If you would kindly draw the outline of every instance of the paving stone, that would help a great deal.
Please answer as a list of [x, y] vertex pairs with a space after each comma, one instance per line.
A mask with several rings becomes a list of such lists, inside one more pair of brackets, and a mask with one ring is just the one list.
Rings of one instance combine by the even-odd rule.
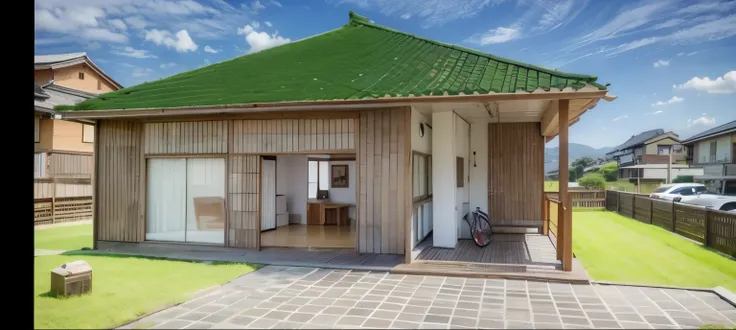
[[412, 322], [423, 322], [424, 318], [424, 316], [423, 315], [415, 314], [403, 313], [399, 313], [397, 316], [396, 320]]
[[316, 314], [320, 312], [326, 308], [326, 306], [309, 305], [305, 305], [300, 307], [295, 311], [302, 313], [309, 313]]
[[643, 315], [643, 316], [648, 323], [652, 324], [671, 325], [672, 323], [667, 317], [661, 316], [647, 315]]
[[505, 325], [503, 320], [484, 319], [480, 319], [479, 318], [477, 327], [481, 329], [502, 329], [506, 326]]
[[415, 329], [419, 328], [420, 324], [421, 323], [415, 322], [411, 322], [395, 320], [390, 326], [390, 328], [409, 329]]
[[428, 312], [429, 307], [414, 306], [406, 305], [402, 311], [402, 312], [406, 313], [419, 314], [424, 314]]
[[241, 326], [245, 326], [251, 324], [255, 319], [254, 317], [244, 316], [237, 316], [230, 319], [229, 318], [228, 323], [230, 323]]
[[563, 316], [561, 317], [563, 325], [588, 325], [589, 321], [585, 318], [569, 317]]
[[432, 315], [449, 316], [453, 314], [453, 309], [451, 308], [436, 307], [432, 307], [428, 310], [428, 314]]
[[450, 322], [450, 317], [448, 316], [432, 315], [430, 314], [425, 316], [423, 322], [432, 323], [446, 324]]
[[288, 312], [294, 312], [298, 310], [301, 306], [297, 305], [286, 304], [282, 304], [275, 308], [274, 310]]
[[449, 324], [428, 323], [427, 323], [422, 323], [419, 328], [422, 329], [447, 329], [449, 328]]
[[179, 319], [191, 321], [197, 321], [202, 319], [207, 316], [209, 315], [205, 313], [195, 312], [188, 312], [190, 313], [183, 314], [177, 317], [177, 319]]
[[395, 311], [377, 310], [372, 314], [371, 318], [376, 318], [392, 320], [393, 320], [398, 316], [399, 312]]
[[332, 305], [333, 306], [346, 307], [351, 308], [349, 307], [354, 307], [358, 302], [358, 300], [346, 299], [336, 299]]
[[209, 314], [214, 313], [220, 310], [225, 308], [225, 306], [221, 305], [205, 305], [193, 311], [198, 312]]
[[314, 305], [324, 306], [328, 306], [332, 305], [335, 301], [335, 299], [331, 298], [319, 298], [311, 300], [309, 304]]
[[533, 327], [533, 323], [529, 322], [509, 321], [507, 321], [506, 324], [505, 328], [510, 329], [530, 329]]
[[451, 327], [454, 328], [458, 326], [472, 327], [472, 328], [476, 327], [477, 323], [478, 322], [476, 318], [453, 316], [450, 321]]
[[468, 302], [458, 301], [456, 308], [465, 309], [478, 309], [480, 308], [480, 304], [478, 303], [474, 303]]
[[336, 323], [336, 325], [341, 326], [360, 326], [366, 321], [366, 317], [360, 316], [343, 316], [343, 317], [339, 319]]
[[621, 328], [621, 326], [618, 322], [611, 320], [591, 320], [591, 324], [592, 323], [594, 328], [611, 329], [617, 328]]
[[639, 315], [631, 313], [615, 313], [615, 317], [620, 321], [641, 322], [643, 321], [641, 317]]
[[231, 316], [232, 315], [223, 315], [216, 313], [207, 316], [200, 321], [202, 321], [212, 323], [218, 323], [222, 322]]
[[381, 303], [372, 301], [358, 301], [355, 306], [356, 308], [373, 309], [377, 309], [378, 307]]
[[579, 310], [573, 310], [559, 309], [559, 313], [561, 316], [570, 317], [585, 317], [585, 315], [583, 311]]
[[366, 317], [371, 315], [374, 311], [373, 309], [352, 308], [347, 311], [346, 315], [353, 316], [362, 316]]
[[479, 311], [477, 310], [469, 310], [459, 309], [455, 309], [453, 313], [453, 316], [467, 317], [473, 318], [477, 318], [478, 316]]
[[586, 312], [587, 316], [591, 319], [609, 320], [613, 320], [614, 316], [610, 313], [606, 312]]
[[254, 321], [247, 326], [250, 328], [258, 328], [256, 329], [270, 328], [274, 326], [280, 322], [279, 320], [271, 319], [266, 319], [262, 318]]
[[194, 323], [186, 327], [185, 329], [208, 329], [212, 328], [214, 324], [213, 323], [198, 321], [199, 322], [194, 322]]
[[324, 314], [343, 315], [347, 313], [349, 309], [350, 308], [344, 307], [331, 306], [324, 309], [321, 313]]
[[172, 320], [165, 322], [154, 327], [152, 328], [155, 329], [170, 329], [183, 328], [193, 323], [192, 321], [182, 320]]
[[255, 306], [256, 308], [267, 309], [274, 309], [280, 305], [280, 303], [276, 303], [265, 301]]
[[333, 325], [338, 321], [341, 316], [337, 315], [319, 314], [315, 316], [309, 321], [309, 324], [322, 325], [329, 325], [329, 326]]
[[534, 313], [536, 314], [533, 314], [533, 319], [536, 324], [538, 322], [543, 323], [559, 323], [561, 322], [561, 318], [557, 315], [538, 314]]
[[274, 328], [279, 329], [299, 329], [305, 324], [298, 322], [281, 321], [274, 326]]
[[373, 318], [368, 318], [362, 326], [368, 328], [378, 329], [383, 328], [389, 328], [391, 325], [393, 321], [389, 320]]
[[407, 303], [409, 299], [408, 298], [396, 297], [390, 296], [385, 299], [385, 303], [389, 303], [402, 304], [402, 305]]

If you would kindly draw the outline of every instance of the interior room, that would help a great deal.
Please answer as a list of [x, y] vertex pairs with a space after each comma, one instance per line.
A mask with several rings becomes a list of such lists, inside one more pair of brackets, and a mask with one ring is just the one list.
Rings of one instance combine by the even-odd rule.
[[[263, 247], [334, 248], [345, 248], [354, 249], [356, 244], [356, 168], [355, 155], [279, 155], [269, 159], [264, 158], [262, 170], [262, 204], [261, 243]], [[274, 193], [271, 187], [275, 187]]]

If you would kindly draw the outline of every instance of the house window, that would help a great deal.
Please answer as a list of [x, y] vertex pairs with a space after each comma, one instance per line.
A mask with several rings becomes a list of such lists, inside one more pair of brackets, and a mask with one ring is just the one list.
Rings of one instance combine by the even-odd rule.
[[432, 195], [432, 179], [431, 155], [421, 154], [423, 153], [413, 152], [413, 198], [415, 201], [424, 199]]
[[308, 160], [308, 198], [312, 199], [317, 198], [318, 191], [324, 191], [328, 190], [329, 184], [329, 172], [328, 161]]
[[83, 124], [82, 141], [84, 143], [93, 143], [94, 141], [94, 126], [90, 125]]
[[102, 84], [100, 80], [98, 80], [97, 83], [97, 90], [101, 90], [102, 88]]
[[[150, 158], [147, 162], [146, 240], [157, 241], [190, 242], [224, 244], [225, 213], [225, 158]], [[243, 207], [242, 203], [253, 202], [246, 198], [240, 198], [239, 194], [235, 194], [236, 208]]]
[[660, 155], [669, 155], [670, 151], [670, 145], [658, 145], [657, 148], [657, 154]]
[[34, 178], [41, 178], [46, 177], [47, 159], [47, 154], [45, 153], [35, 153], [34, 158]]
[[464, 187], [464, 158], [460, 157], [456, 157], [456, 188], [460, 188]]
[[716, 161], [717, 147], [717, 140], [715, 141], [710, 142], [709, 147], [709, 160], [710, 162], [714, 162]]
[[36, 143], [40, 142], [40, 117], [38, 116], [34, 116], [34, 142], [36, 142]]
[[78, 76], [80, 80], [84, 80], [84, 72], [80, 72], [79, 71]]

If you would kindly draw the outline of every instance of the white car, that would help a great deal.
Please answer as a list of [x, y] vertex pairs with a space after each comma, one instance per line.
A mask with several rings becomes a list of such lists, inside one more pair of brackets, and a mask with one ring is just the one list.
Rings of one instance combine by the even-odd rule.
[[674, 201], [694, 205], [703, 206], [710, 209], [718, 210], [727, 212], [736, 213], [736, 196], [721, 195], [705, 193], [704, 194], [700, 194], [688, 196], [675, 197]]
[[662, 185], [656, 189], [651, 193], [649, 197], [652, 198], [670, 200], [674, 200], [674, 198], [682, 196], [691, 196], [706, 192], [706, 188], [704, 184], [698, 183], [678, 183], [676, 184], [666, 184]]

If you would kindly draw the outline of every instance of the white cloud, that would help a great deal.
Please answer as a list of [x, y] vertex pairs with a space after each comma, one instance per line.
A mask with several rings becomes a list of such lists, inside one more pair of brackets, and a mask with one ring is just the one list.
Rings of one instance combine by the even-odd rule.
[[111, 19], [113, 20], [109, 20], [108, 23], [109, 24], [118, 30], [123, 31], [127, 30], [127, 25], [120, 19]]
[[727, 11], [732, 8], [736, 8], [736, 2], [732, 1], [725, 1], [723, 2], [705, 2], [697, 3], [681, 9], [677, 11], [677, 14], [700, 14], [708, 12]]
[[204, 51], [208, 53], [218, 53], [219, 51], [213, 48], [208, 45], [207, 45], [204, 47]]
[[409, 15], [423, 19], [422, 27], [427, 28], [435, 26], [440, 26], [458, 20], [473, 17], [489, 6], [493, 6], [503, 2], [506, 0], [374, 0], [370, 1], [364, 0], [327, 0], [327, 2], [337, 6], [345, 4], [344, 8], [352, 8], [356, 7], [369, 10], [376, 10], [387, 16], [396, 16]]
[[159, 58], [155, 55], [150, 53], [148, 50], [138, 49], [128, 46], [127, 46], [122, 49], [112, 51], [113, 54], [135, 58], [143, 59], [150, 58]]
[[521, 36], [521, 32], [517, 29], [512, 27], [497, 27], [499, 28], [492, 29], [483, 34], [477, 34], [472, 36], [465, 40], [467, 42], [482, 45], [504, 43], [518, 38]]
[[74, 36], [77, 41], [100, 41], [118, 43], [125, 43], [129, 40], [125, 34], [113, 31], [101, 24], [105, 22], [106, 14], [101, 8], [89, 6], [82, 6], [71, 8], [66, 8], [62, 7], [56, 8], [46, 6], [38, 5], [35, 11], [35, 30], [52, 34], [62, 34]]
[[673, 96], [672, 98], [666, 101], [658, 101], [654, 103], [652, 103], [652, 106], [662, 106], [671, 104], [676, 103], [680, 103], [684, 101], [684, 98], [679, 97], [677, 96]]
[[184, 53], [190, 51], [195, 51], [198, 49], [198, 45], [193, 41], [186, 30], [181, 30], [172, 36], [172, 33], [166, 30], [161, 30], [153, 29], [146, 32], [145, 39], [147, 41], [151, 41], [157, 45], [165, 45], [166, 47], [173, 48], [178, 52]]
[[237, 30], [237, 34], [240, 35], [247, 35], [255, 31], [255, 28], [250, 25], [247, 25], [242, 28], [238, 28]]
[[577, 15], [587, 3], [586, 1], [581, 5], [580, 3], [576, 4], [571, 0], [566, 0], [562, 1], [539, 3], [540, 7], [546, 10], [539, 20], [539, 25], [533, 28], [535, 30], [548, 31], [553, 30], [565, 24], [575, 18]]
[[137, 67], [132, 70], [132, 77], [134, 78], [138, 78], [145, 77], [149, 75], [153, 72], [150, 68], [143, 68]]
[[275, 0], [270, 0], [270, 3], [278, 7], [283, 7], [281, 3]]
[[707, 77], [699, 78], [701, 77], [694, 77], [685, 83], [678, 86], [672, 86], [677, 89], [692, 89], [706, 92], [710, 94], [721, 94], [736, 93], [736, 71], [728, 71], [723, 77], [719, 77], [713, 80]]
[[669, 66], [669, 60], [659, 60], [655, 62], [654, 61], [653, 66], [655, 68], [657, 68]]
[[170, 68], [176, 65], [176, 63], [170, 62], [168, 63], [164, 63], [160, 65], [160, 69], [161, 68], [163, 69]]
[[263, 50], [281, 45], [291, 42], [290, 38], [284, 38], [279, 36], [275, 33], [271, 35], [265, 32], [257, 32], [253, 31], [246, 36], [246, 40], [250, 46], [248, 53], [254, 53], [259, 52]]
[[613, 121], [618, 121], [622, 119], [626, 119], [629, 117], [626, 115], [622, 115], [624, 116], [620, 116], [613, 119]]
[[255, 11], [257, 11], [267, 8], [258, 0], [254, 0], [251, 5], [251, 9]]
[[691, 127], [696, 125], [713, 126], [717, 123], [715, 117], [708, 117], [706, 113], [703, 113], [702, 116], [695, 119], [688, 119], [687, 122], [688, 127]]
[[662, 110], [658, 110], [658, 111], [651, 112], [649, 113], [645, 113], [645, 115], [654, 115], [659, 114], [663, 112]]
[[268, 21], [265, 21], [264, 24], [268, 27], [272, 27], [272, 23]]
[[621, 12], [615, 16], [612, 20], [590, 33], [584, 36], [578, 40], [578, 44], [587, 44], [593, 42], [615, 38], [644, 25], [652, 21], [654, 16], [669, 3], [664, 2], [655, 2], [641, 5]]
[[151, 24], [145, 20], [146, 19], [141, 16], [129, 16], [124, 18], [124, 21], [133, 28], [138, 30], [142, 30], [147, 26]]

